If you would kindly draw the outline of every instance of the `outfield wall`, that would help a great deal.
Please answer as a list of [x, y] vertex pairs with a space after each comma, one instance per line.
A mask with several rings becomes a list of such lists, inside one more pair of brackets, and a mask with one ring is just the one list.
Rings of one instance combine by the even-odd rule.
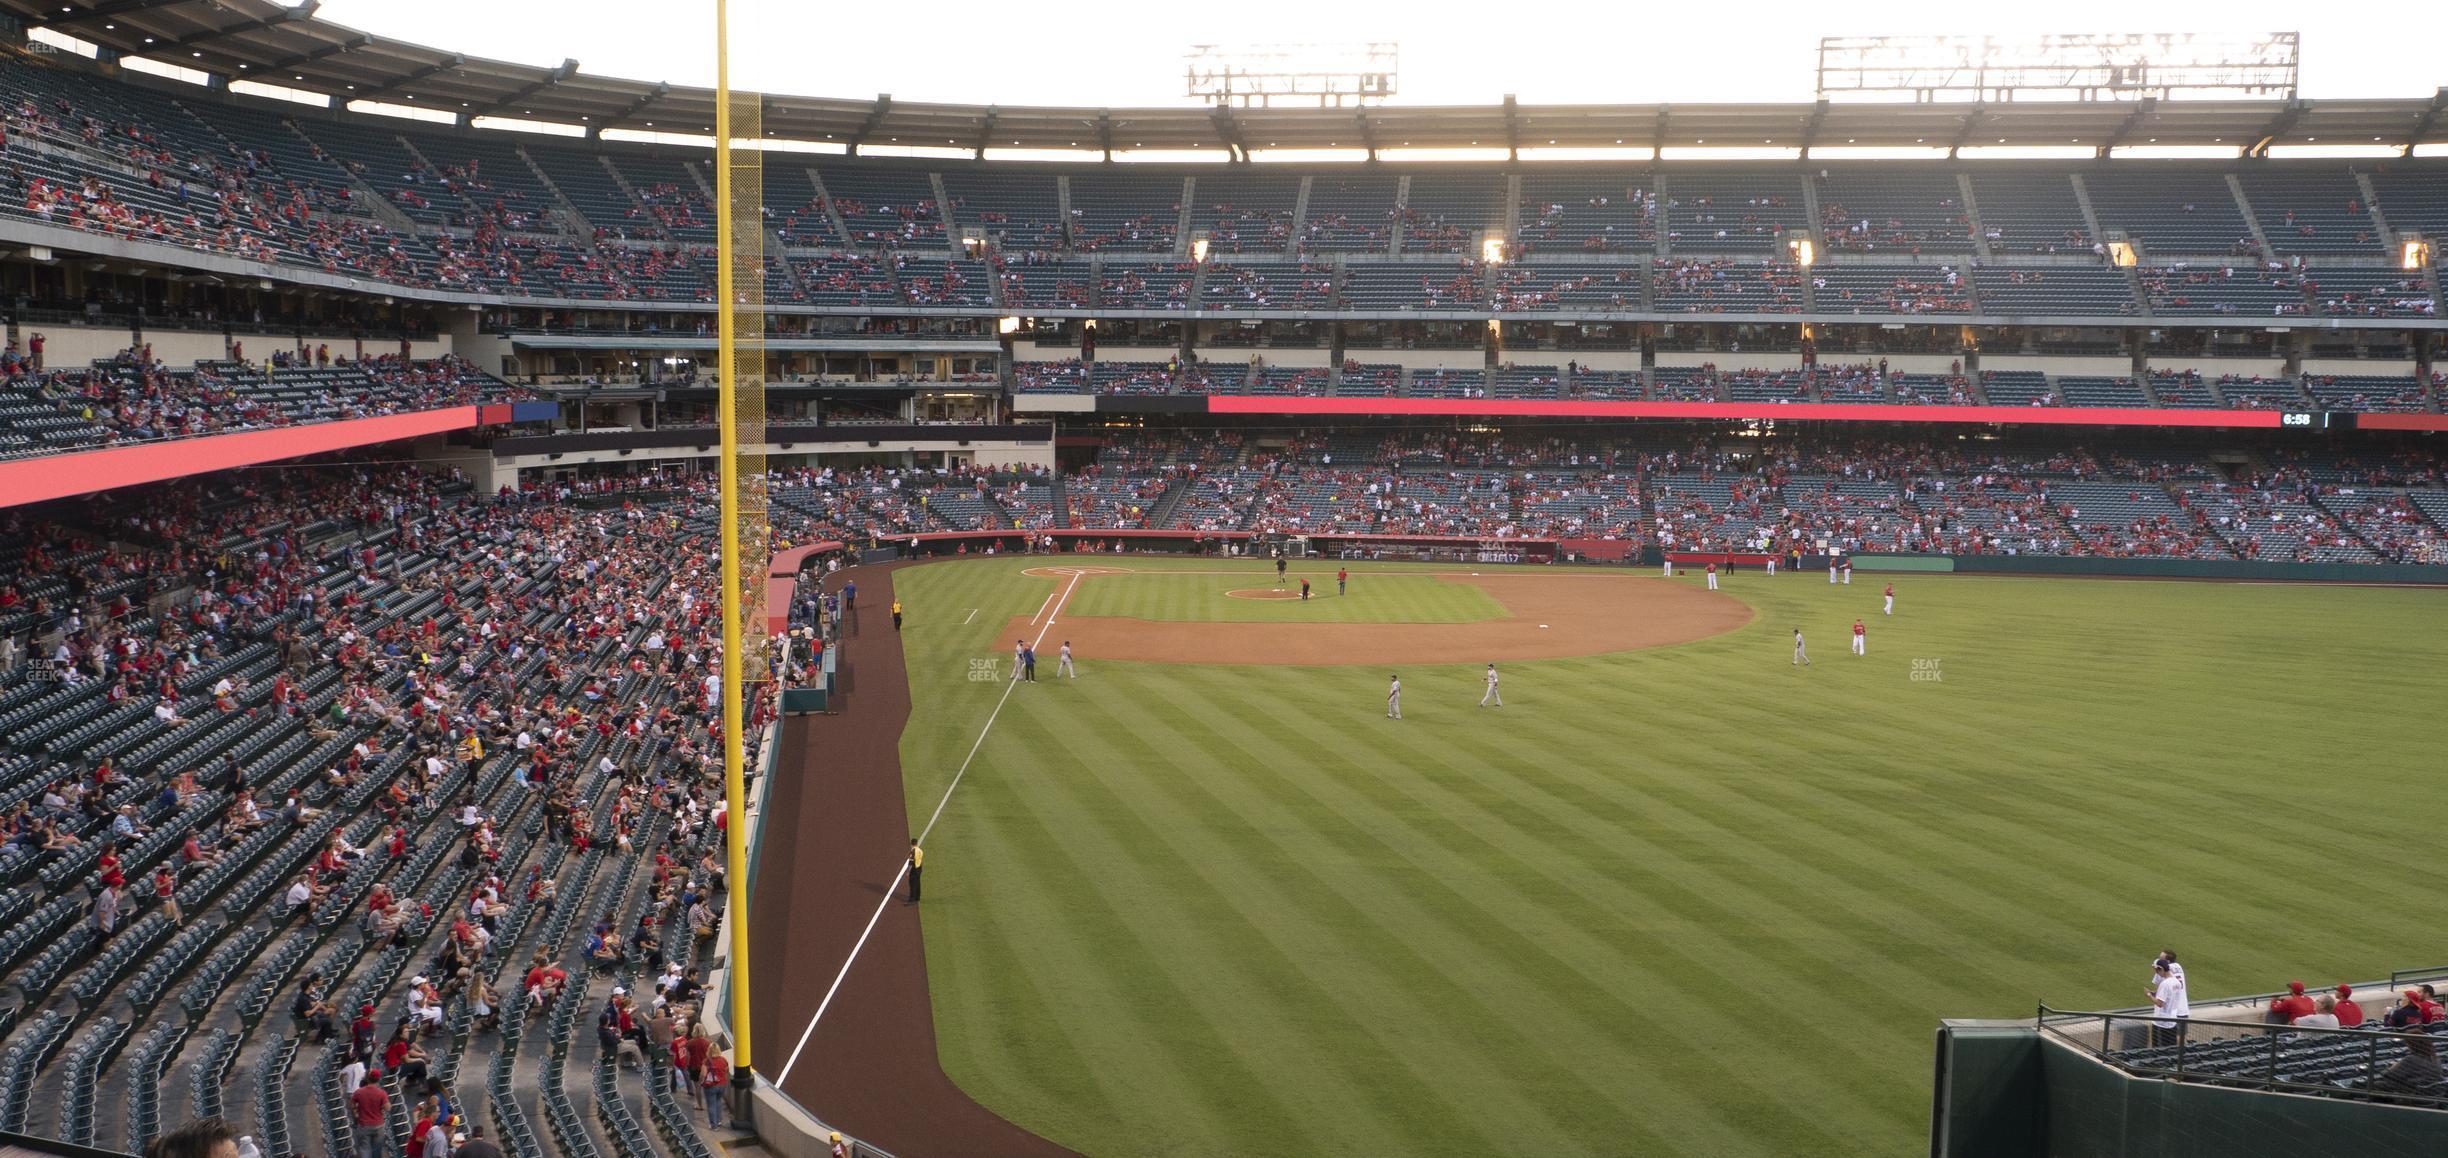
[[2448, 1112], [2134, 1076], [2043, 1036], [2031, 1022], [1947, 1021], [1938, 1033], [1930, 1154], [1935, 1158], [2397, 1158], [2448, 1154]]
[[2308, 563], [2270, 561], [1984, 555], [1908, 555], [1864, 553], [1853, 556], [1857, 571], [1947, 571], [1966, 573], [2189, 579], [2236, 581], [2347, 582], [2391, 584], [2448, 585], [2448, 565]]
[[[2448, 565], [2299, 563], [2262, 561], [2034, 556], [1861, 553], [1850, 557], [1862, 573], [1891, 572], [2003, 574], [2283, 582], [2352, 582], [2377, 584], [2448, 585]], [[913, 556], [983, 553], [991, 543], [998, 553], [1024, 552], [1032, 538], [1050, 537], [1065, 546], [1091, 540], [1122, 543], [1134, 551], [1189, 553], [1206, 551], [1211, 544], [1254, 541], [1256, 532], [1075, 528], [1030, 531], [1002, 530], [939, 532], [883, 538]], [[1560, 547], [1606, 563], [1619, 561], [1589, 548], [1629, 546], [1615, 541], [1523, 539], [1316, 533], [1302, 536], [1330, 550], [1341, 545], [1436, 549], [1473, 548], [1520, 550], [1526, 561], [1547, 561]], [[1638, 551], [1637, 566], [1660, 567], [1665, 555], [1651, 545]], [[1803, 571], [1822, 571], [1830, 564], [1828, 555], [1804, 555], [1800, 563]], [[1676, 551], [1678, 558], [1704, 558], [1707, 553]], [[1620, 561], [1635, 562], [1628, 552]]]

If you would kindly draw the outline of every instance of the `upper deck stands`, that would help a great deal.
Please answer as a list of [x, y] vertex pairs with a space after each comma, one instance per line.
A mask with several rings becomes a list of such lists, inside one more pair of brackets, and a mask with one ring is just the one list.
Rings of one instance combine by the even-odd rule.
[[[982, 237], [1001, 255], [1181, 255], [1195, 233], [1213, 254], [1329, 258], [1357, 301], [1305, 300], [1296, 309], [1418, 309], [1460, 301], [1515, 313], [1798, 314], [1806, 300], [1823, 315], [2102, 317], [2140, 325], [2124, 272], [2072, 262], [2098, 253], [2082, 190], [2102, 226], [2141, 243], [2152, 318], [2199, 324], [2436, 322], [2443, 308], [2428, 278], [2385, 267], [2397, 232], [2448, 236], [2448, 165], [2424, 157], [2381, 161], [1831, 163], [1827, 168], [1664, 161], [1651, 166], [1535, 162], [1444, 166], [1043, 165], [981, 161], [827, 156], [768, 165], [769, 224], [786, 247], [952, 250], [961, 237]], [[547, 274], [583, 261], [550, 251], [549, 238], [576, 229], [598, 243], [704, 247], [714, 240], [706, 166], [690, 152], [464, 129], [348, 113], [306, 117], [286, 107], [28, 61], [0, 79], [14, 167], [26, 189], [0, 211], [40, 224], [426, 289], [541, 295], [572, 283]], [[1404, 275], [1363, 271], [1390, 258], [1474, 255], [1480, 236], [1510, 227], [1510, 249], [1483, 302], [1430, 290], [1390, 292]], [[591, 301], [699, 300], [692, 259], [592, 254], [601, 276], [576, 279]], [[1744, 261], [1781, 258], [1787, 230], [1806, 230], [1820, 241], [1819, 293], [1803, 294], [1793, 273]], [[1021, 295], [1038, 308], [1129, 308], [1149, 301], [1126, 286], [1094, 286], [1087, 295]], [[1234, 276], [1206, 296], [1220, 308], [1257, 308]], [[927, 294], [934, 306], [992, 308], [995, 299]], [[1609, 264], [1639, 265], [1670, 244], [1672, 264], [1630, 274]], [[2255, 226], [2278, 258], [2304, 266], [2270, 274]], [[2253, 272], [2200, 278], [2206, 262]], [[1870, 269], [1863, 261], [1908, 263], [1909, 274]], [[1932, 287], [1950, 269], [1974, 285]], [[893, 299], [826, 308], [889, 310]], [[647, 269], [644, 284], [621, 284], [631, 266]]]
[[2265, 269], [2247, 262], [2220, 265], [2156, 267], [2136, 271], [2154, 315], [2223, 316], [2271, 318], [2305, 315], [2310, 311], [2300, 279], [2295, 274]]
[[625, 190], [598, 154], [567, 146], [530, 144], [526, 149], [534, 164], [599, 235], [610, 238], [653, 238], [663, 235], [651, 218]]
[[491, 134], [471, 133], [454, 135], [402, 134], [437, 171], [443, 183], [460, 197], [467, 211], [463, 224], [487, 222], [504, 229], [549, 233], [562, 231], [550, 214], [557, 201], [541, 182], [513, 142], [497, 139]]
[[948, 168], [941, 173], [957, 228], [999, 241], [1004, 252], [1050, 252], [1063, 247], [1067, 235], [1056, 178], [1050, 173], [989, 165]]
[[879, 248], [925, 248], [948, 249], [951, 244], [929, 174], [920, 170], [829, 164], [820, 164], [815, 168], [833, 207], [854, 245]]
[[1190, 218], [1193, 235], [1205, 234], [1210, 254], [1283, 254], [1288, 249], [1293, 212], [1299, 196], [1301, 179], [1296, 176], [1273, 174], [1199, 173], [1193, 178], [1195, 189]]
[[2367, 175], [2377, 197], [2377, 208], [2395, 233], [2419, 233], [2434, 242], [2434, 265], [2442, 263], [2439, 243], [2448, 237], [2448, 166], [2399, 162], [2376, 168]]
[[1412, 176], [1400, 218], [1402, 223], [1401, 252], [1456, 254], [1477, 252], [1477, 238], [1502, 228], [1505, 181], [1495, 174], [1420, 174]]
[[1303, 253], [1385, 254], [1391, 246], [1398, 179], [1382, 174], [1319, 174], [1313, 178], [1297, 247]]
[[1943, 171], [1882, 171], [1850, 167], [1816, 179], [1822, 244], [1834, 252], [1897, 254], [1972, 252], [1968, 213], [1954, 175]]
[[2393, 318], [2432, 318], [2440, 315], [2439, 305], [2419, 271], [2363, 268], [2324, 268], [2307, 270], [2299, 277], [2313, 313], [2326, 317]]
[[2353, 173], [2341, 168], [2280, 163], [2249, 166], [2239, 172], [2238, 181], [2254, 211], [2255, 219], [2272, 250], [2280, 256], [2340, 254], [2377, 257], [2384, 251], [2367, 202]]
[[1316, 263], [1234, 261], [1212, 263], [1207, 272], [1201, 306], [1213, 310], [1251, 309], [1324, 310], [1332, 307], [1334, 294], [1334, 272], [1332, 266]]
[[1699, 314], [1722, 313], [1800, 313], [1804, 305], [1801, 270], [1790, 263], [1758, 259], [1661, 259], [1652, 264], [1656, 310]]
[[2124, 230], [2152, 258], [2173, 256], [2253, 258], [2257, 253], [2250, 230], [2221, 172], [2201, 169], [2175, 168], [2147, 174], [2103, 171], [2084, 175], [2093, 208], [2103, 230]]
[[709, 194], [692, 168], [677, 159], [648, 155], [629, 155], [614, 161], [636, 198], [668, 238], [695, 244], [711, 244], [715, 239], [716, 218]]
[[1964, 314], [1972, 312], [1971, 293], [1960, 272], [1951, 267], [1819, 264], [1813, 267], [1817, 311], [1821, 313]]
[[1190, 309], [1197, 266], [1186, 262], [1130, 262], [1108, 261], [1103, 267], [1098, 296], [1099, 304], [1113, 308], [1180, 310]]
[[2131, 286], [2124, 270], [2101, 266], [2050, 266], [2022, 268], [1977, 267], [1972, 271], [1982, 313], [2005, 315], [2130, 315], [2138, 312]]
[[1784, 232], [1809, 226], [1800, 180], [1792, 175], [1743, 174], [1721, 171], [1704, 171], [1690, 174], [1670, 173], [1666, 181], [1666, 217], [1670, 243], [1677, 254], [1761, 253], [1781, 252]]
[[2023, 174], [2008, 175], [1976, 170], [1969, 177], [1980, 218], [1983, 236], [1993, 255], [2025, 254], [2036, 255], [2084, 254], [2093, 252], [2096, 239], [2091, 236], [2072, 182], [2062, 172], [2036, 169]]
[[814, 246], [846, 243], [833, 228], [817, 189], [806, 168], [798, 164], [784, 163], [766, 165], [763, 174], [765, 203], [769, 211], [769, 224], [786, 246]]
[[1177, 235], [1183, 181], [1177, 176], [1115, 174], [1071, 182], [1070, 194], [1072, 247], [1080, 252], [1175, 253], [1179, 243]]
[[1492, 303], [1497, 311], [1522, 312], [1581, 310], [1631, 311], [1640, 309], [1643, 295], [1642, 270], [1638, 265], [1510, 264], [1497, 268]]
[[1440, 310], [1475, 309], [1485, 305], [1486, 295], [1482, 268], [1477, 262], [1467, 261], [1454, 265], [1403, 263], [1374, 264], [1350, 266], [1341, 292], [1345, 308], [1357, 311], [1386, 310]]
[[1567, 254], [1577, 252], [1646, 252], [1654, 247], [1657, 229], [1657, 208], [1651, 174], [1640, 171], [1583, 172], [1566, 170], [1530, 172], [1522, 174], [1515, 240], [1520, 256]]
[[998, 268], [998, 278], [1003, 302], [1012, 307], [1087, 308], [1095, 302], [1096, 284], [1092, 265], [1084, 261], [1053, 261], [1041, 263], [1004, 262]]

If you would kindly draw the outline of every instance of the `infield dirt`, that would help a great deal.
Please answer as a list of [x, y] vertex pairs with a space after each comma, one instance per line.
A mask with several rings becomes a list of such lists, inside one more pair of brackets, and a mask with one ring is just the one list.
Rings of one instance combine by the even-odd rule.
[[[1069, 616], [1062, 612], [1073, 584], [1126, 581], [1129, 571], [1115, 567], [1068, 568], [1050, 565], [1025, 572], [1050, 582], [1054, 592], [1036, 617], [1013, 617], [1000, 635], [1012, 638], [1033, 637], [1050, 614], [1078, 655], [1104, 660], [1171, 663], [1345, 665], [1499, 662], [1595, 655], [1690, 642], [1741, 628], [1753, 617], [1750, 607], [1724, 594], [1623, 572], [1438, 573], [1439, 581], [1474, 585], [1506, 609], [1506, 617], [1486, 621], [1445, 624], [1154, 621], [1132, 617]], [[1216, 572], [1217, 593], [1241, 597], [1249, 572]], [[1317, 595], [1312, 602], [1367, 598], [1364, 581], [1355, 595]]]

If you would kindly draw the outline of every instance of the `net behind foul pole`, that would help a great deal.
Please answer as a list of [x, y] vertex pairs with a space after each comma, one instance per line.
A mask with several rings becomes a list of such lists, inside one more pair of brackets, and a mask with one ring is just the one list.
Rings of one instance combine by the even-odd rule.
[[[765, 632], [767, 562], [771, 551], [766, 464], [766, 366], [763, 243], [762, 149], [727, 147], [716, 161], [728, 171], [727, 218], [720, 228], [730, 255], [730, 284], [723, 290], [731, 314], [730, 377], [734, 384], [724, 417], [733, 432], [734, 446], [730, 454], [737, 467], [736, 498], [725, 517], [733, 524], [743, 552], [738, 581], [744, 627], [743, 684], [754, 685], [770, 678]], [[730, 108], [730, 136], [739, 141], [760, 140], [762, 94], [731, 92], [723, 97]]]

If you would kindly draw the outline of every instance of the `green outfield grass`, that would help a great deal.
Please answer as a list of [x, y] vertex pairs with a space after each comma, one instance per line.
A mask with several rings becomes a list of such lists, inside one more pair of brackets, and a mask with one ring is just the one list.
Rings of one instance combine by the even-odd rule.
[[1377, 623], [1461, 623], [1503, 618], [1505, 609], [1477, 587], [1424, 574], [1380, 572], [1360, 574], [1357, 587], [1338, 597], [1333, 567], [1304, 566], [1288, 571], [1282, 590], [1296, 593], [1301, 578], [1312, 582], [1310, 601], [1234, 597], [1229, 591], [1276, 591], [1273, 573], [1222, 573], [1238, 565], [1220, 562], [1209, 568], [1152, 570], [1084, 579], [1068, 606], [1071, 614], [1179, 621]]
[[[1079, 681], [1016, 688], [930, 840], [926, 943], [942, 1060], [963, 1088], [1012, 1120], [1092, 1154], [1900, 1154], [1924, 1145], [1932, 1032], [1938, 1018], [2136, 1004], [2152, 951], [2179, 947], [2197, 999], [2437, 963], [2437, 923], [2418, 899], [2448, 865], [2435, 837], [2448, 809], [2431, 781], [2448, 687], [2448, 592], [1902, 575], [1896, 619], [1878, 615], [1878, 576], [1831, 588], [1820, 576], [1740, 574], [1727, 587], [1761, 613], [1739, 632], [1670, 649], [1508, 666], [1503, 711], [1479, 710], [1475, 668], [1406, 668], [1406, 721], [1385, 721], [1376, 669], [1090, 664]], [[968, 679], [969, 659], [1001, 655], [1000, 624], [1035, 611], [1049, 588], [1018, 559], [932, 565], [899, 573], [916, 713], [902, 743], [914, 825], [924, 824], [1006, 687]], [[1871, 623], [1869, 657], [1848, 656], [1844, 630], [1857, 614]], [[1808, 631], [1815, 666], [1789, 665], [1792, 627]]]

